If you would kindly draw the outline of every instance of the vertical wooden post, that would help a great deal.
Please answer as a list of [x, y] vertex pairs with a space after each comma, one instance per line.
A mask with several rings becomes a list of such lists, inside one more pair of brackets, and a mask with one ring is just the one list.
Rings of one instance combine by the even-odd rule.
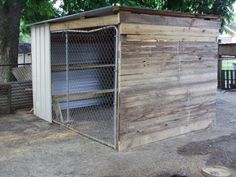
[[222, 74], [221, 72], [222, 70], [222, 61], [219, 56], [218, 61], [218, 65], [217, 80], [218, 80], [217, 84], [218, 82], [217, 87], [218, 89], [222, 89], [222, 76], [221, 78]]
[[225, 89], [225, 70], [221, 70], [221, 74], [220, 81], [221, 81], [220, 86], [221, 89]]
[[218, 56], [217, 60], [218, 58], [217, 67], [218, 67], [217, 72], [217, 87], [218, 89], [222, 89], [222, 84], [220, 83], [222, 83], [221, 79], [223, 78], [221, 78], [222, 72], [221, 74], [222, 65], [221, 54], [220, 56], [219, 50], [220, 40], [218, 40]]
[[234, 88], [233, 87], [233, 70], [230, 70], [230, 89]]
[[233, 70], [234, 74], [234, 80], [233, 84], [236, 85], [236, 70]]
[[8, 86], [8, 99], [9, 109], [9, 113], [10, 113], [12, 109], [11, 105], [12, 95], [12, 87], [10, 83]]
[[227, 83], [226, 81], [227, 85], [226, 84], [227, 88], [228, 90], [229, 88], [229, 70], [226, 70], [226, 79]]

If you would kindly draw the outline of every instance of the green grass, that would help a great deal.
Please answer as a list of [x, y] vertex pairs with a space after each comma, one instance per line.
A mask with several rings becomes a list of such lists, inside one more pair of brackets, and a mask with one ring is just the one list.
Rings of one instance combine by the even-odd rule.
[[236, 63], [236, 60], [223, 60], [222, 63], [222, 70], [233, 70], [233, 63]]

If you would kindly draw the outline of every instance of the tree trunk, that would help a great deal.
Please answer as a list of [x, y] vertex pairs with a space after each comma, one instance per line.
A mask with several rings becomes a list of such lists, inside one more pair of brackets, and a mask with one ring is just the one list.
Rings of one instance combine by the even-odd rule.
[[16, 66], [18, 62], [18, 47], [19, 39], [20, 19], [24, 4], [24, 0], [7, 0], [2, 4], [0, 6], [0, 82], [7, 82], [12, 81], [13, 77], [12, 73], [11, 72], [12, 67], [10, 66], [1, 66], [2, 65], [9, 65]]

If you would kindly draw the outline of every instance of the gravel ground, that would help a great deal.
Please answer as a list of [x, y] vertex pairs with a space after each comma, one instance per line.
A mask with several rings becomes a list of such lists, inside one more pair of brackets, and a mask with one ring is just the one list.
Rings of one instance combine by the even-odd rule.
[[[216, 119], [210, 128], [169, 139], [146, 145], [123, 152], [117, 152], [105, 146], [87, 139], [77, 134], [55, 124], [50, 124], [37, 118], [23, 110], [18, 111], [14, 114], [8, 115], [0, 115], [0, 177], [88, 177], [161, 177], [168, 177], [175, 174], [184, 175], [190, 177], [200, 177], [200, 169], [206, 165], [223, 165], [231, 169], [233, 174], [236, 169], [236, 114], [235, 110], [236, 102], [236, 92], [218, 92], [217, 101], [217, 115]], [[232, 177], [236, 177], [234, 173]]]

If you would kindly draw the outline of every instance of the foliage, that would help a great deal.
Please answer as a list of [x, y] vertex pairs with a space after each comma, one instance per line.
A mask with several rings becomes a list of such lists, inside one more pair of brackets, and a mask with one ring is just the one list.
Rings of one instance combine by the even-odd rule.
[[88, 10], [94, 9], [111, 5], [123, 5], [127, 6], [144, 7], [159, 8], [159, 5], [162, 4], [162, 0], [65, 0], [63, 1], [63, 5], [61, 5], [61, 7], [63, 10], [63, 14], [66, 15], [75, 13]]
[[21, 20], [21, 30], [22, 34], [28, 33], [29, 32], [29, 28], [26, 27], [27, 24], [33, 23], [39, 21], [48, 19], [54, 17], [59, 13], [57, 11], [53, 6], [55, 2], [56, 1], [48, 0], [25, 0], [25, 6], [22, 13]]

